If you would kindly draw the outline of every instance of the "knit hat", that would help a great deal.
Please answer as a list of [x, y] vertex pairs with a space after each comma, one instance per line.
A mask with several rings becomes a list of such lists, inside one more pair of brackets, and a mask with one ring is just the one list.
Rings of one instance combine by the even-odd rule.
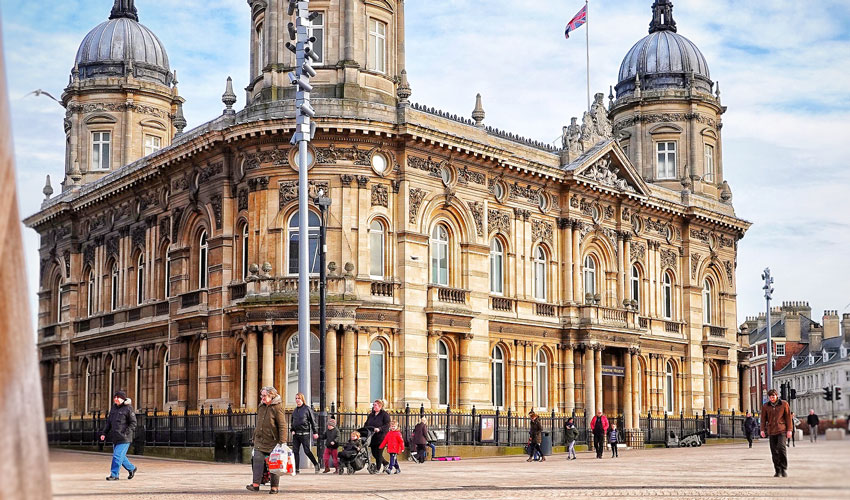
[[336, 427], [336, 420], [332, 418], [328, 420], [328, 425], [334, 427]]
[[119, 390], [114, 393], [113, 398], [117, 397], [123, 400], [125, 400], [127, 399], [127, 395], [125, 391], [123, 390]]

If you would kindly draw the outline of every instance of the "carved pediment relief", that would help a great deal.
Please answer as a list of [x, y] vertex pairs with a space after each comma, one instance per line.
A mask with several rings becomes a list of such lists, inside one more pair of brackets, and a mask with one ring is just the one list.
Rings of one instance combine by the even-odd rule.
[[643, 196], [649, 196], [649, 188], [633, 166], [619, 145], [614, 140], [610, 140], [605, 143], [597, 145], [594, 150], [578, 158], [564, 168], [568, 171], [572, 171], [572, 175], [575, 180], [594, 184], [609, 190], [626, 194], [632, 194]]
[[117, 119], [110, 115], [103, 113], [105, 114], [96, 114], [87, 118], [85, 121], [86, 124], [112, 124], [117, 123]]
[[389, 12], [389, 13], [393, 13], [395, 10], [394, 2], [392, 2], [385, 0], [365, 0], [365, 4], [380, 8]]
[[612, 162], [608, 156], [605, 156], [595, 162], [576, 175], [577, 177], [595, 182], [601, 185], [618, 190], [628, 192], [636, 192], [635, 187], [623, 175], [620, 168]]
[[649, 130], [649, 134], [658, 134], [673, 133], [678, 134], [683, 132], [683, 129], [677, 125], [670, 123], [663, 123], [653, 127]]

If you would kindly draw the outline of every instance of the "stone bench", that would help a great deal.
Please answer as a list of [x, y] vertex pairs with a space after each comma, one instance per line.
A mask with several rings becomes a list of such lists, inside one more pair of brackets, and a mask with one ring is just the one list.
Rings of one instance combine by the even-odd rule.
[[836, 428], [826, 429], [825, 434], [827, 440], [843, 440], [845, 433], [844, 429]]

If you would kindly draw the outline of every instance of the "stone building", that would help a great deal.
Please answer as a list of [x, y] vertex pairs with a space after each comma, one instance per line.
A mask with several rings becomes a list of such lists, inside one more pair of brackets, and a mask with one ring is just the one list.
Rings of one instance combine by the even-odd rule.
[[[749, 223], [736, 217], [723, 173], [721, 130], [724, 108], [700, 50], [677, 32], [669, 1], [655, 1], [649, 34], [628, 51], [608, 106], [600, 93], [584, 117], [564, 127], [563, 144], [554, 147], [486, 126], [481, 98], [468, 119], [414, 103], [405, 68], [403, 0], [313, 0], [321, 58], [313, 92], [319, 130], [311, 147], [310, 192], [322, 191], [333, 200], [328, 216], [329, 330], [327, 338], [328, 400], [345, 408], [364, 407], [379, 396], [398, 406], [568, 411], [595, 408], [625, 414], [627, 427], [636, 427], [638, 414], [741, 408], [746, 356], [736, 329], [736, 251]], [[85, 40], [63, 101], [68, 109], [69, 152], [61, 195], [46, 198], [41, 211], [25, 220], [40, 236], [39, 343], [47, 412], [60, 415], [106, 409], [112, 389], [123, 386], [141, 408], [255, 407], [260, 385], [276, 385], [291, 404], [298, 376], [296, 323], [297, 175], [289, 140], [294, 128], [293, 91], [286, 75], [294, 60], [285, 47], [287, 17], [285, 0], [251, 0], [251, 71], [244, 110], [233, 110], [236, 97], [228, 80], [222, 115], [186, 133], [176, 83], [165, 56], [155, 61], [135, 44], [155, 42], [155, 36], [123, 39], [124, 53], [115, 55], [119, 32], [95, 29]], [[110, 20], [140, 31], [132, 0], [117, 0]], [[319, 212], [310, 210], [311, 269], [317, 273]], [[154, 120], [163, 126], [158, 150], [141, 150]], [[112, 134], [112, 161], [95, 162], [105, 132]], [[312, 335], [312, 376], [318, 380], [318, 336]]]

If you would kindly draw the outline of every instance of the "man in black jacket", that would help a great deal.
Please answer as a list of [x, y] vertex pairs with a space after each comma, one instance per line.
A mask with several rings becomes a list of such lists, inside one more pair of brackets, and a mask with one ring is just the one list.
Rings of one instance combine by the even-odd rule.
[[138, 470], [126, 457], [129, 446], [133, 439], [137, 422], [135, 414], [131, 405], [131, 401], [123, 390], [119, 390], [114, 394], [112, 407], [108, 415], [106, 425], [101, 433], [100, 440], [105, 442], [107, 435], [113, 444], [113, 456], [111, 466], [111, 474], [105, 479], [111, 481], [118, 480], [120, 470], [122, 466], [129, 472], [128, 479], [132, 479]]
[[819, 420], [819, 416], [815, 413], [814, 409], [810, 409], [810, 413], [807, 417], [807, 425], [809, 426], [810, 434], [810, 441], [815, 443], [817, 439]]

